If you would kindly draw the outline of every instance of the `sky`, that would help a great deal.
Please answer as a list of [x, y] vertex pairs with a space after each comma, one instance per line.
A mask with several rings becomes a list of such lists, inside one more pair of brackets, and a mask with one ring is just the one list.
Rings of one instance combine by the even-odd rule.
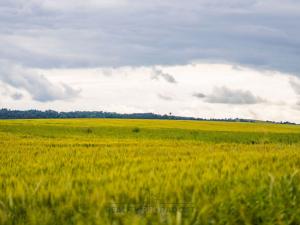
[[59, 0], [1, 0], [0, 5], [0, 108], [21, 109], [51, 109], [61, 111], [84, 110], [113, 111], [121, 113], [148, 112], [207, 118], [245, 118], [250, 119], [300, 122], [300, 2], [296, 0], [188, 0], [184, 1], [176, 0], [153, 1], [137, 0]]

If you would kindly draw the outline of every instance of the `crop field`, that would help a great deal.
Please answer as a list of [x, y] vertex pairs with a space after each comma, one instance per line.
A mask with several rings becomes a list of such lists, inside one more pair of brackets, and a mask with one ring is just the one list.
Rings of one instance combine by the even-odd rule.
[[113, 224], [117, 225], [154, 224], [226, 224], [231, 225], [270, 224], [281, 224], [300, 225], [300, 125], [279, 125], [263, 123], [243, 123], [188, 121], [100, 119], [54, 119], [50, 120], [0, 120], [0, 225], [34, 224], [38, 225], [67, 224]]

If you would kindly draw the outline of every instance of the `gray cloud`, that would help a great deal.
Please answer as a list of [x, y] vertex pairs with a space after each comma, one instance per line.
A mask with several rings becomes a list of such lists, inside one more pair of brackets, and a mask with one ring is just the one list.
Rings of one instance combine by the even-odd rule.
[[215, 87], [212, 93], [208, 95], [205, 95], [201, 93], [196, 94], [192, 95], [199, 98], [203, 98], [205, 102], [211, 103], [230, 104], [255, 104], [264, 102], [264, 100], [258, 97], [253, 95], [250, 91], [238, 90], [233, 90], [226, 87]]
[[[65, 100], [73, 98], [78, 96], [79, 92], [80, 91], [76, 90], [65, 84], [56, 85], [52, 83], [43, 76], [36, 73], [35, 71], [18, 66], [7, 63], [0, 62], [0, 81], [6, 85], [13, 87], [18, 89], [27, 91], [32, 97], [35, 101], [45, 102], [59, 100]], [[21, 93], [15, 93], [10, 96], [16, 100], [20, 99], [23, 97]]]
[[159, 98], [166, 101], [171, 101], [174, 99], [171, 97], [163, 94], [159, 94], [157, 95], [158, 97]]
[[161, 78], [165, 80], [166, 82], [173, 83], [173, 84], [177, 83], [174, 77], [171, 75], [167, 73], [165, 73], [161, 70], [157, 69], [153, 69], [152, 78], [152, 79], [159, 80]]
[[17, 93], [14, 93], [10, 96], [15, 100], [21, 100], [23, 98], [23, 94], [16, 92]]
[[0, 82], [0, 96], [3, 96], [11, 98], [15, 100], [20, 100], [24, 97], [22, 93], [13, 91], [8, 88], [5, 84], [1, 82], [1, 79]]
[[293, 78], [295, 79], [290, 79], [290, 84], [293, 89], [294, 90], [296, 94], [300, 95], [300, 80]]
[[190, 0], [182, 1], [178, 0], [152, 1], [130, 0], [106, 0], [100, 1], [92, 0], [62, 1], [16, 0], [3, 0], [0, 4], [0, 58], [12, 61], [13, 63], [35, 68], [115, 66], [133, 65], [131, 66], [166, 64], [184, 64], [196, 60], [218, 62], [228, 62], [250, 66], [257, 68], [283, 71], [300, 75], [299, 55], [300, 51], [300, 1], [292, 0], [281, 1], [277, 0]]
[[296, 78], [291, 78], [290, 80], [290, 84], [295, 93], [298, 95], [298, 101], [296, 103], [296, 107], [297, 105], [300, 110], [300, 80]]
[[205, 94], [201, 93], [194, 93], [193, 96], [199, 98], [204, 98], [207, 96]]

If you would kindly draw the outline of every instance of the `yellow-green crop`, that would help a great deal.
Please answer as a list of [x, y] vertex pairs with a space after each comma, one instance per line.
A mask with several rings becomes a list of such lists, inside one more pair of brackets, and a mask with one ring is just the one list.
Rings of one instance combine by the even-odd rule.
[[287, 224], [296, 225], [300, 224], [300, 126], [292, 125], [278, 125], [263, 123], [233, 123], [186, 121], [128, 120], [106, 119], [63, 119], [61, 120], [12, 120], [0, 121], [0, 224], [10, 225], [29, 224], [43, 225], [50, 224], [120, 224], [128, 225], [141, 224], [221, 224], [237, 225], [248, 224]]

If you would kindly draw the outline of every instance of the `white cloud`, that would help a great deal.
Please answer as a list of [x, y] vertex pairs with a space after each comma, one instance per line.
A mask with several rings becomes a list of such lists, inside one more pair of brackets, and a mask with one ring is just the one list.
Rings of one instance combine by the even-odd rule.
[[[63, 100], [50, 102], [42, 102], [34, 101], [22, 92], [24, 96], [22, 100], [17, 101], [8, 96], [1, 99], [0, 107], [23, 109], [33, 108], [42, 109], [52, 109], [61, 111], [80, 110], [93, 110], [114, 111], [123, 113], [150, 112], [164, 114], [172, 112], [173, 115], [202, 117], [207, 118], [246, 118], [281, 121], [286, 120], [300, 123], [300, 109], [296, 104], [299, 100], [290, 84], [291, 76], [279, 73], [267, 71], [259, 71], [243, 67], [236, 70], [234, 66], [222, 64], [192, 64], [188, 65], [166, 66], [158, 66], [164, 73], [171, 74], [177, 82], [176, 85], [168, 84], [164, 79], [158, 80], [153, 80], [153, 67], [133, 67], [82, 69], [33, 70], [38, 74], [43, 74], [50, 84], [58, 84], [62, 81], [67, 85], [76, 90], [81, 88], [80, 97], [74, 97], [72, 101]], [[194, 95], [200, 92], [204, 98], [198, 99]], [[207, 99], [213, 102], [222, 102], [227, 104], [210, 103]]]

